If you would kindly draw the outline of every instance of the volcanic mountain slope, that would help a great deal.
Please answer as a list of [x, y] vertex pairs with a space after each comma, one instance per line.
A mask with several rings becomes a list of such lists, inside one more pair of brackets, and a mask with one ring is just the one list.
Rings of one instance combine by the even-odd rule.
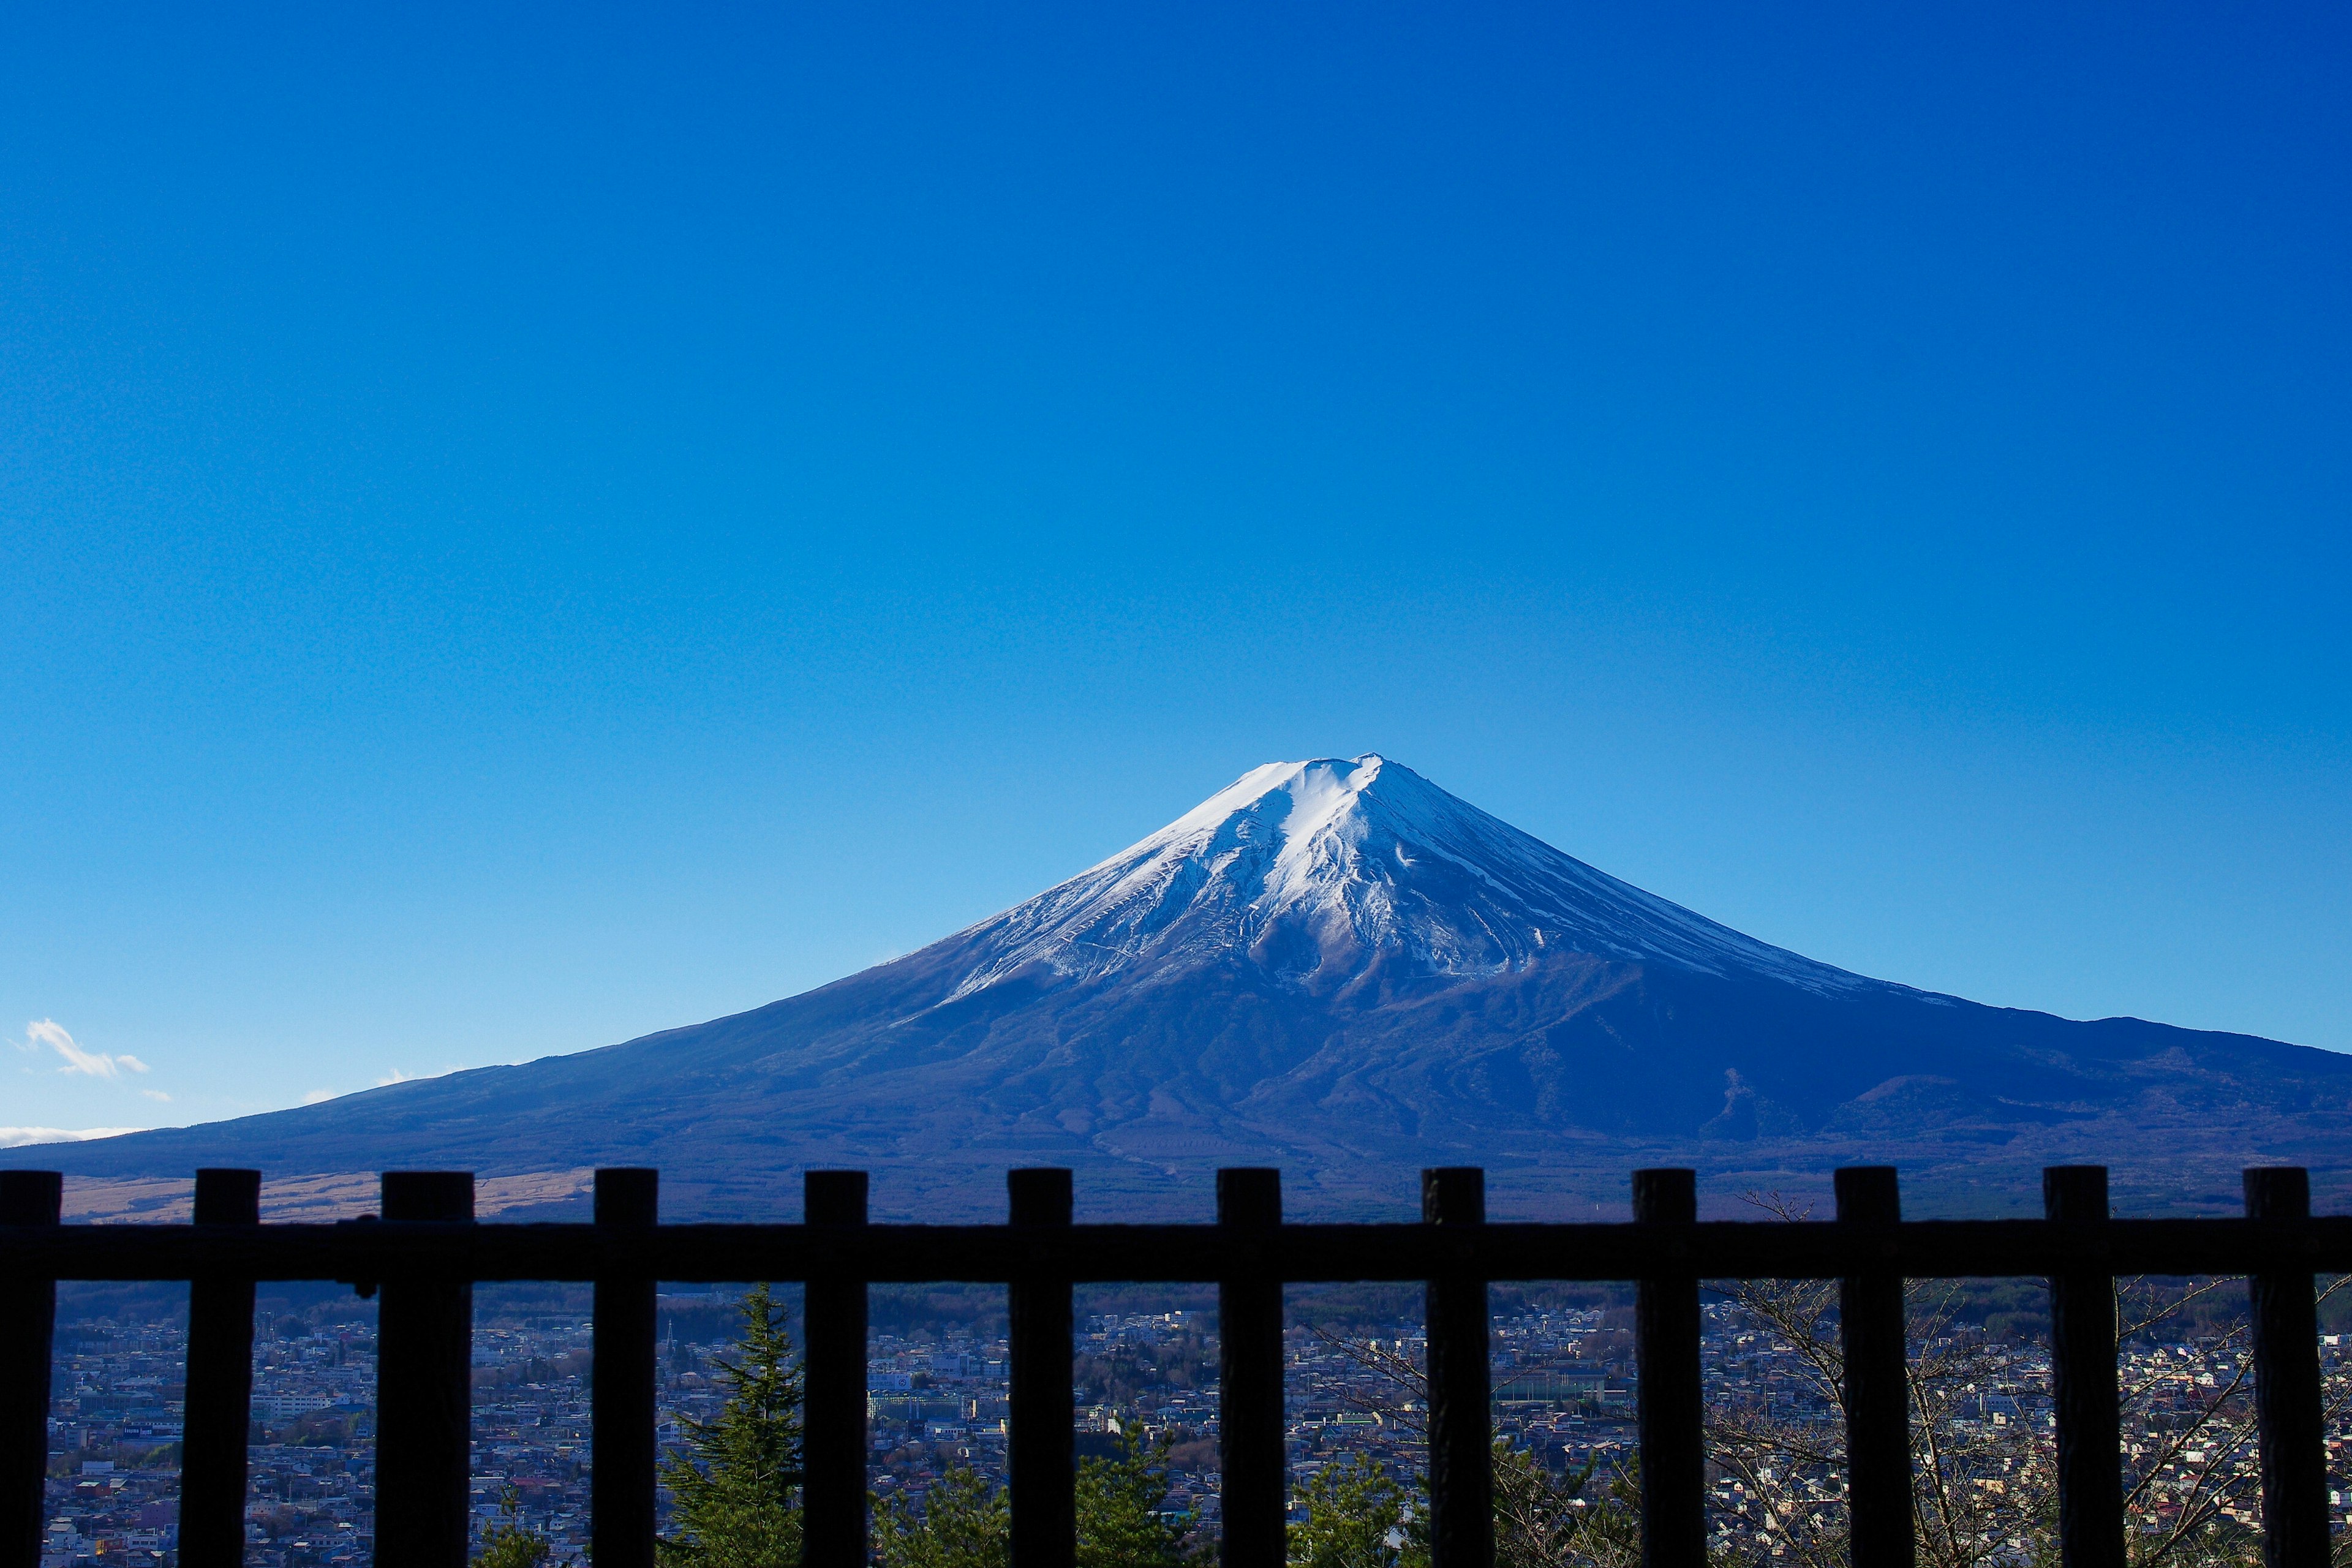
[[1343, 1212], [1403, 1194], [1417, 1165], [1484, 1163], [1532, 1204], [1615, 1200], [1633, 1163], [1697, 1163], [1719, 1187], [1797, 1187], [1856, 1157], [1898, 1161], [1927, 1192], [2030, 1194], [2032, 1165], [2075, 1157], [2116, 1162], [2121, 1186], [2170, 1205], [2226, 1197], [2236, 1164], [2267, 1157], [2339, 1168], [2352, 1125], [2352, 1058], [2252, 1037], [1997, 1009], [1865, 978], [1756, 941], [1585, 866], [1377, 755], [1259, 767], [1150, 838], [1024, 903], [908, 956], [755, 1011], [593, 1051], [393, 1086], [313, 1107], [199, 1127], [16, 1152], [15, 1162], [105, 1176], [181, 1174], [198, 1163], [246, 1163], [289, 1173], [448, 1163], [502, 1173], [628, 1162], [660, 1164], [687, 1212], [771, 1213], [782, 1178], [806, 1163], [876, 1168], [877, 1213], [992, 1214], [1006, 1163], [1073, 1163], [1127, 1212], [1194, 1208], [1215, 1163], [1281, 1163], [1303, 1208]]

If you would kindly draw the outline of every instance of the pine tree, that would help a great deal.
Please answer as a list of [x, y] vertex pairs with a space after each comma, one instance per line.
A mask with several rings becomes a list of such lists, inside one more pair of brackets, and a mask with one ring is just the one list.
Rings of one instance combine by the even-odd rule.
[[1387, 1473], [1370, 1455], [1359, 1454], [1347, 1463], [1329, 1463], [1294, 1493], [1307, 1517], [1289, 1529], [1287, 1558], [1294, 1568], [1424, 1568], [1428, 1554], [1420, 1531], [1410, 1528], [1408, 1516], [1413, 1492]]
[[668, 1458], [662, 1474], [673, 1495], [673, 1535], [659, 1542], [657, 1556], [664, 1568], [797, 1568], [801, 1546], [801, 1518], [796, 1495], [801, 1480], [801, 1374], [793, 1361], [783, 1310], [761, 1282], [742, 1301], [746, 1328], [737, 1360], [716, 1363], [730, 1394], [716, 1420], [687, 1423], [693, 1454]]
[[1006, 1492], [991, 1485], [967, 1464], [951, 1466], [926, 1492], [919, 1511], [902, 1497], [879, 1503], [875, 1512], [875, 1552], [880, 1568], [1010, 1568], [1010, 1508]]
[[[1189, 1568], [1195, 1555], [1186, 1542], [1190, 1516], [1171, 1521], [1160, 1515], [1167, 1490], [1164, 1449], [1149, 1448], [1130, 1435], [1116, 1457], [1084, 1460], [1075, 1479], [1076, 1558], [1077, 1568]], [[1006, 1568], [1010, 1558], [1010, 1505], [1005, 1491], [994, 1489], [967, 1465], [952, 1467], [927, 1493], [919, 1513], [911, 1504], [895, 1499], [877, 1508], [876, 1560], [883, 1568]]]
[[[1496, 1568], [1632, 1568], [1640, 1562], [1638, 1478], [1631, 1470], [1601, 1472], [1596, 1462], [1555, 1480], [1528, 1453], [1499, 1439], [1493, 1447]], [[1334, 1461], [1292, 1492], [1307, 1517], [1289, 1529], [1287, 1559], [1293, 1568], [1427, 1568], [1429, 1516], [1422, 1497], [1423, 1479], [1399, 1481], [1366, 1454], [1343, 1463]]]
[[1180, 1524], [1162, 1518], [1160, 1510], [1168, 1491], [1163, 1447], [1148, 1449], [1135, 1434], [1123, 1436], [1119, 1455], [1109, 1458], [1089, 1458], [1080, 1465], [1076, 1482], [1076, 1568], [1182, 1568], [1192, 1558], [1185, 1541], [1189, 1515]]
[[547, 1568], [553, 1552], [548, 1539], [520, 1524], [519, 1490], [510, 1485], [501, 1494], [500, 1515], [502, 1522], [486, 1531], [481, 1550], [471, 1557], [469, 1568]]

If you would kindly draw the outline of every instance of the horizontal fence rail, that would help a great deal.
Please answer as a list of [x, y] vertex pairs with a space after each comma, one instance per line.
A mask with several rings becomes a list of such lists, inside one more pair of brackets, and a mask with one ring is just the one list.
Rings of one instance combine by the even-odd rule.
[[1008, 1226], [664, 1225], [646, 1235], [615, 1236], [590, 1225], [402, 1222], [352, 1225], [0, 1226], [0, 1251], [13, 1269], [49, 1278], [111, 1281], [205, 1279], [588, 1282], [622, 1272], [687, 1284], [752, 1280], [1201, 1282], [1255, 1278], [1297, 1283], [1445, 1279], [1613, 1281], [1672, 1271], [1712, 1279], [1836, 1279], [1869, 1272], [1912, 1279], [2038, 1277], [2086, 1270], [2108, 1275], [2231, 1275], [2284, 1271], [2352, 1272], [2352, 1216], [2304, 1220], [1918, 1221], [1895, 1226], [1833, 1223], [1488, 1224], [1467, 1232], [1405, 1224], [1289, 1224], [1241, 1242], [1213, 1225], [1075, 1224], [1046, 1232]]
[[654, 1282], [800, 1281], [808, 1284], [804, 1568], [857, 1568], [867, 1561], [863, 1389], [867, 1282], [979, 1281], [1010, 1285], [1012, 1568], [1067, 1568], [1074, 1560], [1071, 1467], [1072, 1285], [1102, 1280], [1219, 1284], [1225, 1564], [1271, 1568], [1285, 1562], [1281, 1285], [1291, 1282], [1418, 1281], [1426, 1284], [1433, 1568], [1492, 1568], [1487, 1283], [1496, 1280], [1637, 1281], [1638, 1446], [1646, 1568], [1702, 1568], [1706, 1559], [1697, 1283], [1709, 1278], [1841, 1280], [1853, 1568], [1908, 1568], [1914, 1563], [1900, 1283], [1906, 1279], [2039, 1277], [2051, 1282], [2061, 1552], [2064, 1568], [2120, 1568], [2125, 1561], [2113, 1279], [2124, 1275], [2249, 1277], [2266, 1568], [2326, 1568], [2330, 1549], [2314, 1275], [2352, 1272], [2352, 1217], [2311, 1217], [2307, 1174], [2295, 1167], [2249, 1170], [2242, 1219], [2111, 1219], [2104, 1167], [2049, 1170], [2042, 1220], [1904, 1221], [1890, 1167], [1840, 1171], [1834, 1221], [1698, 1222], [1692, 1172], [1635, 1172], [1633, 1224], [1487, 1223], [1483, 1171], [1425, 1171], [1423, 1224], [1284, 1224], [1276, 1172], [1221, 1171], [1215, 1224], [1074, 1225], [1069, 1171], [1013, 1171], [1008, 1225], [868, 1225], [863, 1173], [809, 1172], [802, 1224], [659, 1224], [656, 1172], [599, 1171], [593, 1224], [476, 1223], [471, 1176], [462, 1173], [389, 1173], [380, 1215], [334, 1224], [257, 1224], [258, 1177], [248, 1172], [199, 1172], [194, 1224], [63, 1226], [57, 1173], [0, 1171], [0, 1568], [37, 1568], [57, 1280], [192, 1280], [181, 1562], [196, 1566], [239, 1562], [245, 1466], [221, 1447], [248, 1428], [254, 1281], [327, 1279], [380, 1291], [376, 1561], [459, 1568], [467, 1558], [470, 1286], [483, 1281], [561, 1280], [594, 1283], [593, 1557], [606, 1568], [651, 1564], [655, 1522]]

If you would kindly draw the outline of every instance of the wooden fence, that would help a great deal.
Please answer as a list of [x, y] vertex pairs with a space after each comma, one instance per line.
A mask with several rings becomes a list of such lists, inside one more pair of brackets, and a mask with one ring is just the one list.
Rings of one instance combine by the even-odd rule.
[[866, 1446], [866, 1286], [869, 1281], [1004, 1281], [1009, 1290], [1011, 1387], [1008, 1459], [1014, 1568], [1072, 1568], [1072, 1285], [1090, 1281], [1215, 1282], [1220, 1288], [1223, 1561], [1232, 1568], [1274, 1568], [1285, 1560], [1283, 1284], [1322, 1281], [1425, 1281], [1433, 1568], [1491, 1568], [1489, 1280], [1636, 1280], [1637, 1415], [1644, 1562], [1653, 1568], [1705, 1568], [1701, 1279], [1839, 1279], [1853, 1568], [1911, 1568], [1914, 1560], [1903, 1280], [1916, 1278], [2037, 1277], [2049, 1280], [2061, 1546], [2065, 1568], [2125, 1568], [2114, 1278], [2239, 1274], [2248, 1277], [2267, 1568], [2326, 1568], [2328, 1506], [2314, 1275], [2352, 1271], [2352, 1218], [2310, 1216], [2307, 1173], [2288, 1166], [2247, 1170], [2242, 1218], [2112, 1219], [2103, 1166], [2046, 1169], [2043, 1219], [1903, 1222], [1892, 1167], [1839, 1170], [1832, 1222], [1698, 1222], [1692, 1171], [1635, 1171], [1631, 1224], [1488, 1224], [1480, 1169], [1423, 1171], [1422, 1224], [1284, 1224], [1276, 1170], [1220, 1170], [1214, 1225], [1075, 1225], [1069, 1170], [1012, 1170], [1006, 1225], [868, 1225], [864, 1172], [809, 1172], [802, 1224], [659, 1224], [656, 1171], [599, 1170], [592, 1224], [477, 1224], [468, 1173], [386, 1173], [379, 1215], [335, 1224], [259, 1224], [257, 1172], [199, 1171], [192, 1224], [62, 1226], [57, 1173], [0, 1171], [0, 1568], [37, 1568], [57, 1280], [191, 1280], [179, 1559], [184, 1568], [226, 1568], [242, 1558], [256, 1280], [327, 1279], [380, 1291], [374, 1553], [386, 1568], [461, 1568], [468, 1549], [471, 1288], [476, 1281], [571, 1280], [593, 1282], [592, 1531], [595, 1568], [652, 1568], [655, 1529], [656, 1281], [805, 1281], [805, 1568], [859, 1568], [867, 1561]]

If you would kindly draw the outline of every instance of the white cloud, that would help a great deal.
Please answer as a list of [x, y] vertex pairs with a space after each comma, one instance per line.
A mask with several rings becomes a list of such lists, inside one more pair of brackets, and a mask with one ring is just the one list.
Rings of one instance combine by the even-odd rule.
[[325, 1089], [318, 1089], [307, 1092], [302, 1098], [301, 1104], [310, 1105], [320, 1103], [339, 1097], [337, 1091]]
[[142, 1097], [154, 1101], [168, 1103], [172, 1098], [167, 1092], [152, 1089], [142, 1089], [139, 1091]]
[[142, 1128], [120, 1127], [68, 1130], [52, 1128], [0, 1126], [0, 1148], [13, 1148], [48, 1143], [74, 1142], [115, 1136], [146, 1130]]
[[415, 1077], [394, 1067], [384, 1076], [376, 1080], [376, 1087], [385, 1087], [410, 1080]]
[[44, 1045], [53, 1049], [65, 1061], [58, 1072], [117, 1080], [122, 1068], [142, 1074], [149, 1073], [150, 1067], [139, 1058], [127, 1053], [119, 1057], [84, 1050], [72, 1037], [69, 1033], [51, 1018], [29, 1022], [26, 1026], [26, 1039], [19, 1048], [37, 1052]]

